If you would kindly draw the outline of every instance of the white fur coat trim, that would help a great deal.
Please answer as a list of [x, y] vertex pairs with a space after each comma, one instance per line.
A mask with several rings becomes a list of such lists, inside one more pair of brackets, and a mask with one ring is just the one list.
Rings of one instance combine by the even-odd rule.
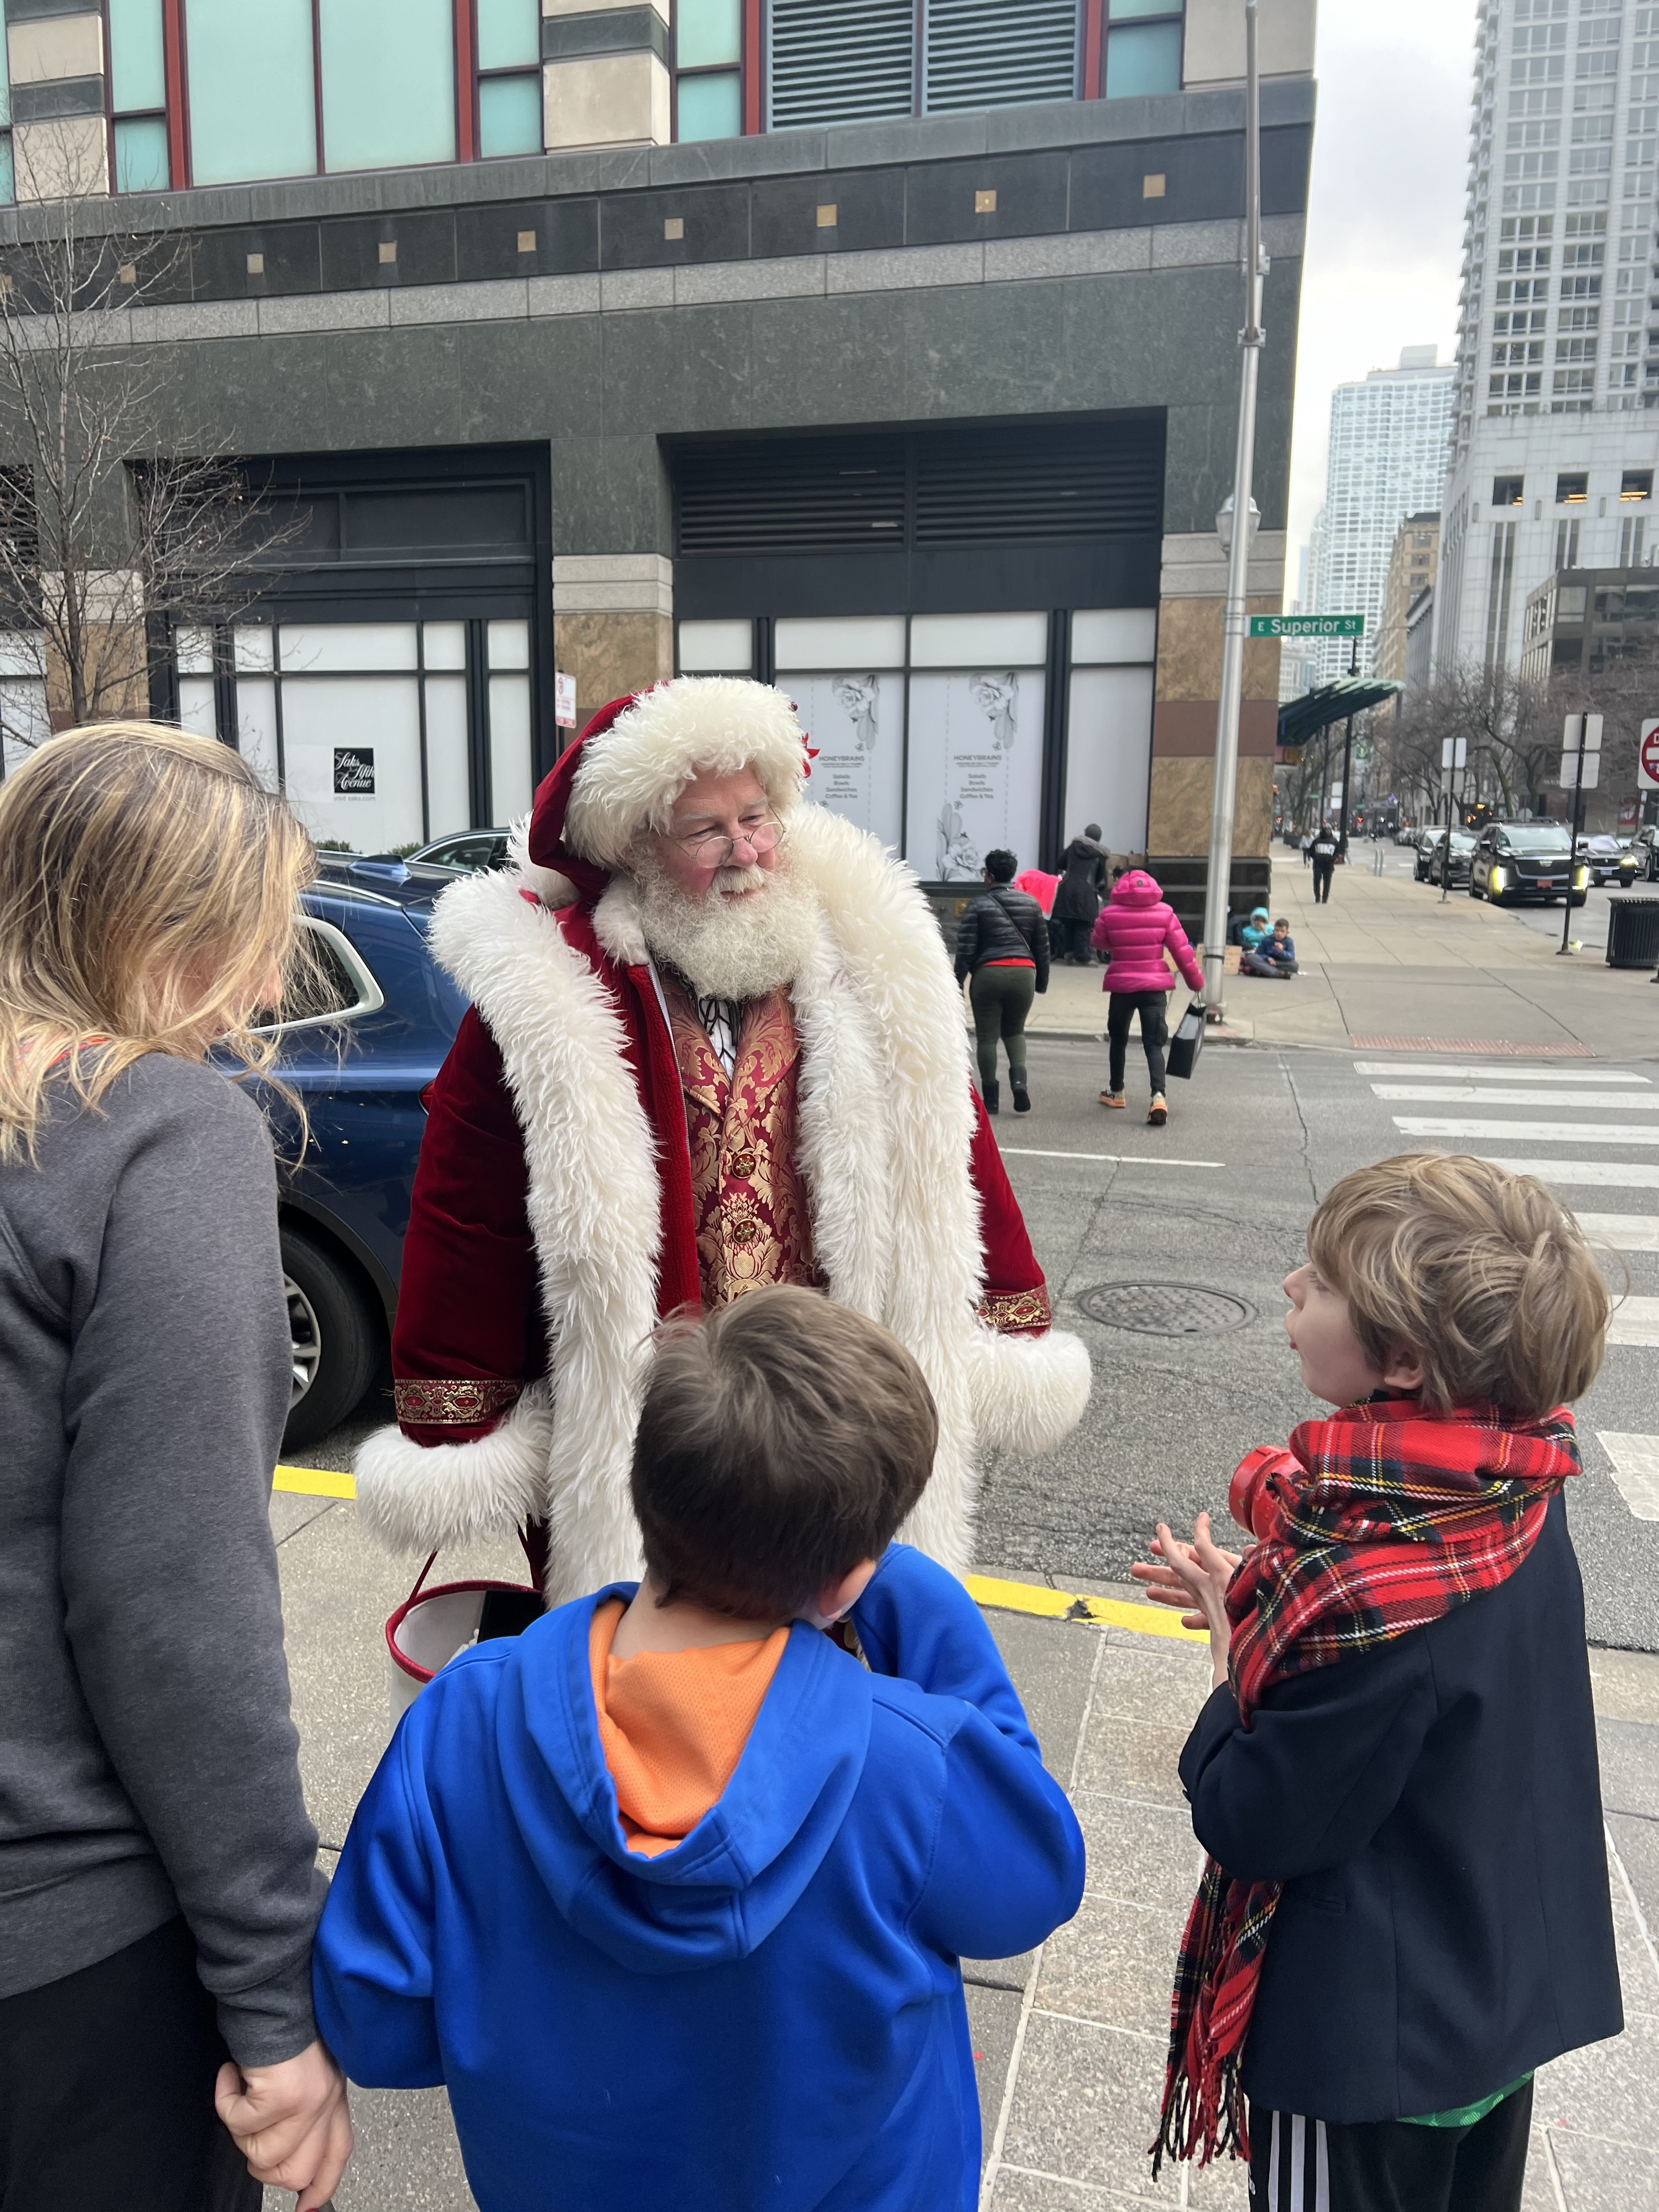
[[[817, 951], [792, 993], [801, 1042], [799, 1153], [811, 1204], [816, 1251], [833, 1297], [884, 1323], [918, 1359], [938, 1401], [941, 1432], [933, 1478], [904, 1534], [958, 1573], [972, 1563], [977, 1444], [1048, 1450], [1077, 1424], [1090, 1393], [1089, 1356], [1074, 1336], [1003, 1336], [981, 1324], [973, 1310], [982, 1288], [977, 1201], [969, 1171], [973, 1117], [960, 1000], [933, 916], [910, 876], [868, 836], [816, 806], [799, 809], [790, 830], [797, 861], [822, 909]], [[646, 1346], [654, 1322], [659, 1196], [652, 1133], [623, 1055], [622, 1022], [591, 970], [507, 874], [457, 884], [440, 899], [432, 929], [434, 950], [477, 1006], [501, 1050], [526, 1141], [531, 1211], [555, 1362], [541, 1505], [554, 1526], [550, 1595], [559, 1601], [638, 1570], [627, 1481]], [[472, 1444], [418, 1449], [391, 1433], [363, 1448], [378, 1471], [364, 1507], [388, 1540], [428, 1545], [475, 1528], [483, 1505]], [[598, 904], [595, 931], [612, 957], [636, 965], [645, 955], [630, 880], [619, 877]], [[411, 1453], [422, 1465], [421, 1506], [393, 1509], [378, 1473]], [[502, 1487], [498, 1528], [509, 1528], [524, 1509], [518, 1475]], [[453, 1470], [454, 1516], [444, 1502]]]

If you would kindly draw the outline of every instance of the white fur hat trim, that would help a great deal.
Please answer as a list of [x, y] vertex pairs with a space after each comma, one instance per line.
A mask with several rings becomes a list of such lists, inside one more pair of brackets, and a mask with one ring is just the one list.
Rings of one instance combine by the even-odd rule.
[[678, 795], [695, 773], [726, 775], [752, 767], [775, 809], [785, 813], [797, 803], [806, 764], [804, 735], [786, 696], [769, 685], [737, 678], [683, 676], [654, 687], [587, 743], [572, 785], [563, 832], [569, 848], [594, 865], [616, 870], [641, 830], [665, 828]]

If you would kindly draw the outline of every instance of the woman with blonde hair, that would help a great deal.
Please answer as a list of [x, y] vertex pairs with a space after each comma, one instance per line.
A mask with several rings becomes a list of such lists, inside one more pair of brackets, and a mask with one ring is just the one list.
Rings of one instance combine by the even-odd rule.
[[296, 895], [314, 866], [304, 830], [233, 750], [172, 728], [118, 722], [55, 737], [0, 786], [0, 2202], [8, 2212], [226, 2212], [258, 2207], [262, 2179], [299, 2191], [301, 2212], [329, 2197], [351, 2148], [343, 2080], [316, 2036], [310, 2008], [310, 1942], [324, 1887], [300, 1785], [267, 1498], [287, 1408], [292, 1362], [278, 1251], [273, 1149], [257, 1106], [205, 1057], [216, 1046], [253, 1072], [269, 1066], [274, 1046], [251, 1026], [274, 1000], [294, 951]]

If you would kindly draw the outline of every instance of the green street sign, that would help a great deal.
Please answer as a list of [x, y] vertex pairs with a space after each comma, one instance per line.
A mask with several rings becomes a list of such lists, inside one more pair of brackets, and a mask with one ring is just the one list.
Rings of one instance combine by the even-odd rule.
[[1358, 637], [1364, 634], [1365, 617], [1362, 615], [1257, 616], [1249, 618], [1249, 635], [1254, 638], [1311, 638]]

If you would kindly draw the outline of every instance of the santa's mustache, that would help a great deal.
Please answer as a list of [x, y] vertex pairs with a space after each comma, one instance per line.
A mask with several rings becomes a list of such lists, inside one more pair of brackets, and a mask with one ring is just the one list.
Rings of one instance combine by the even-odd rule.
[[727, 866], [717, 870], [706, 896], [706, 903], [717, 906], [722, 899], [738, 896], [765, 887], [769, 881], [769, 873], [757, 863], [750, 862], [746, 867]]

